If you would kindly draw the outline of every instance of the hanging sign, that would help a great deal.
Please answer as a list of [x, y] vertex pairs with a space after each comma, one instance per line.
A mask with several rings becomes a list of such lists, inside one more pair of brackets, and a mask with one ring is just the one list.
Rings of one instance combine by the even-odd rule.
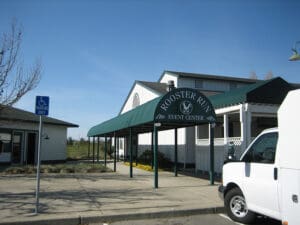
[[160, 101], [157, 106], [155, 113], [155, 121], [174, 122], [181, 123], [212, 123], [216, 121], [216, 117], [214, 109], [209, 99], [197, 90], [189, 88], [179, 88], [171, 91], [164, 96]]

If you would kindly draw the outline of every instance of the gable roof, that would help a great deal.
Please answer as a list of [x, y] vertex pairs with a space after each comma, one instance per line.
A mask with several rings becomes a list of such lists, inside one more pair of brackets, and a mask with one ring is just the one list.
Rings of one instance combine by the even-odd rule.
[[[8, 106], [6, 106], [0, 109], [0, 120], [20, 121], [25, 122], [39, 123], [39, 116], [33, 113], [23, 110]], [[67, 122], [49, 117], [43, 117], [43, 123], [47, 124], [58, 125], [68, 127], [79, 127], [78, 125]]]
[[175, 71], [171, 71], [167, 70], [163, 72], [158, 81], [159, 83], [166, 72], [177, 77], [184, 78], [194, 78], [198, 79], [217, 80], [222, 80], [238, 82], [246, 83], [251, 84], [251, 83], [255, 83], [260, 80], [244, 78], [225, 76], [217, 75], [213, 75], [205, 74], [181, 72]]
[[155, 91], [156, 92], [161, 95], [164, 94], [166, 94], [168, 92], [167, 89], [167, 84], [165, 83], [152, 82], [142, 81], [137, 81], [137, 83], [141, 84], [143, 86]]
[[136, 80], [132, 86], [118, 114], [119, 115], [120, 115], [125, 105], [128, 100], [130, 95], [134, 88], [136, 84], [139, 84], [149, 90], [159, 95], [160, 96], [166, 93], [167, 93], [167, 84], [163, 83], [153, 82], [144, 81], [140, 81]]
[[277, 104], [281, 104], [287, 93], [294, 88], [288, 83], [284, 79], [277, 77], [272, 79], [263, 81], [259, 81], [253, 84], [244, 86], [224, 93], [211, 96], [209, 98], [215, 108], [220, 108], [247, 102], [250, 103], [256, 103]]

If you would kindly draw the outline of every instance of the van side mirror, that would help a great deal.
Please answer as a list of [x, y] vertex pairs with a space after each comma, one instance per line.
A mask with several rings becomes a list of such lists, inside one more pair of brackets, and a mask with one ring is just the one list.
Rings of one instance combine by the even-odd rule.
[[230, 142], [228, 145], [228, 149], [227, 156], [224, 163], [225, 164], [229, 162], [239, 162], [239, 161], [236, 156], [236, 150], [235, 150], [233, 142]]
[[236, 157], [235, 150], [233, 142], [230, 142], [228, 146], [227, 160], [234, 160], [232, 161], [236, 160]]

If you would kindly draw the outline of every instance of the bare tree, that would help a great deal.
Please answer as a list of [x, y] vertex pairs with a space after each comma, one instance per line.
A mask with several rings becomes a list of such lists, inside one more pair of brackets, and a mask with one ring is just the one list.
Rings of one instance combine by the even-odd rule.
[[265, 77], [265, 80], [268, 80], [273, 78], [274, 76], [273, 77], [273, 73], [274, 72], [270, 71], [265, 75], [264, 79]]
[[257, 80], [258, 78], [255, 71], [251, 71], [249, 77], [251, 79]]
[[6, 106], [10, 106], [18, 101], [27, 93], [32, 90], [37, 86], [40, 81], [41, 77], [41, 63], [37, 60], [28, 70], [24, 70], [23, 63], [20, 59], [20, 48], [22, 40], [22, 30], [20, 26], [18, 26], [16, 20], [14, 20], [11, 25], [11, 29], [10, 33], [3, 33], [2, 38], [0, 44], [0, 105], [1, 103], [0, 109]]

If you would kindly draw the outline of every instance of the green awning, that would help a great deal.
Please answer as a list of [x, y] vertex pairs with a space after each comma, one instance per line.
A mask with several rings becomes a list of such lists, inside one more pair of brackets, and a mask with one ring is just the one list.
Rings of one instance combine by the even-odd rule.
[[90, 137], [95, 136], [126, 136], [128, 133], [128, 128], [132, 128], [134, 133], [144, 133], [152, 131], [154, 123], [160, 123], [159, 130], [164, 130], [182, 127], [192, 126], [207, 123], [212, 123], [216, 121], [216, 118], [213, 106], [207, 98], [202, 93], [197, 90], [188, 88], [179, 88], [171, 91], [164, 95], [154, 99], [127, 112], [93, 127], [89, 130], [87, 135]]
[[280, 77], [277, 77], [272, 79], [263, 81], [259, 81], [256, 83], [232, 90], [224, 93], [211, 96], [209, 98], [215, 108], [219, 108], [226, 107], [243, 103], [252, 103], [275, 104], [281, 104], [286, 95], [292, 88], [290, 84]]
[[258, 81], [257, 83], [241, 87], [228, 92], [208, 97], [206, 97], [196, 89], [184, 88], [178, 88], [164, 95], [154, 99], [127, 112], [95, 126], [88, 131], [88, 137], [97, 136], [125, 136], [128, 134], [128, 128], [132, 128], [134, 133], [144, 133], [153, 131], [153, 124], [157, 122], [162, 123], [158, 130], [164, 130], [183, 127], [193, 126], [201, 124], [214, 122], [216, 119], [214, 108], [220, 108], [245, 103], [281, 104], [287, 93], [292, 89], [291, 85], [281, 78], [279, 77], [273, 79], [262, 81]]
[[100, 136], [106, 134], [108, 135], [113, 132], [118, 131], [119, 133], [124, 129], [131, 127], [133, 127], [140, 124], [140, 125], [144, 124], [145, 125], [152, 122], [154, 117], [154, 112], [156, 108], [156, 106], [162, 97], [158, 97], [144, 104], [137, 107], [136, 108], [111, 119], [93, 127], [89, 130], [87, 135], [90, 137], [91, 136]]

